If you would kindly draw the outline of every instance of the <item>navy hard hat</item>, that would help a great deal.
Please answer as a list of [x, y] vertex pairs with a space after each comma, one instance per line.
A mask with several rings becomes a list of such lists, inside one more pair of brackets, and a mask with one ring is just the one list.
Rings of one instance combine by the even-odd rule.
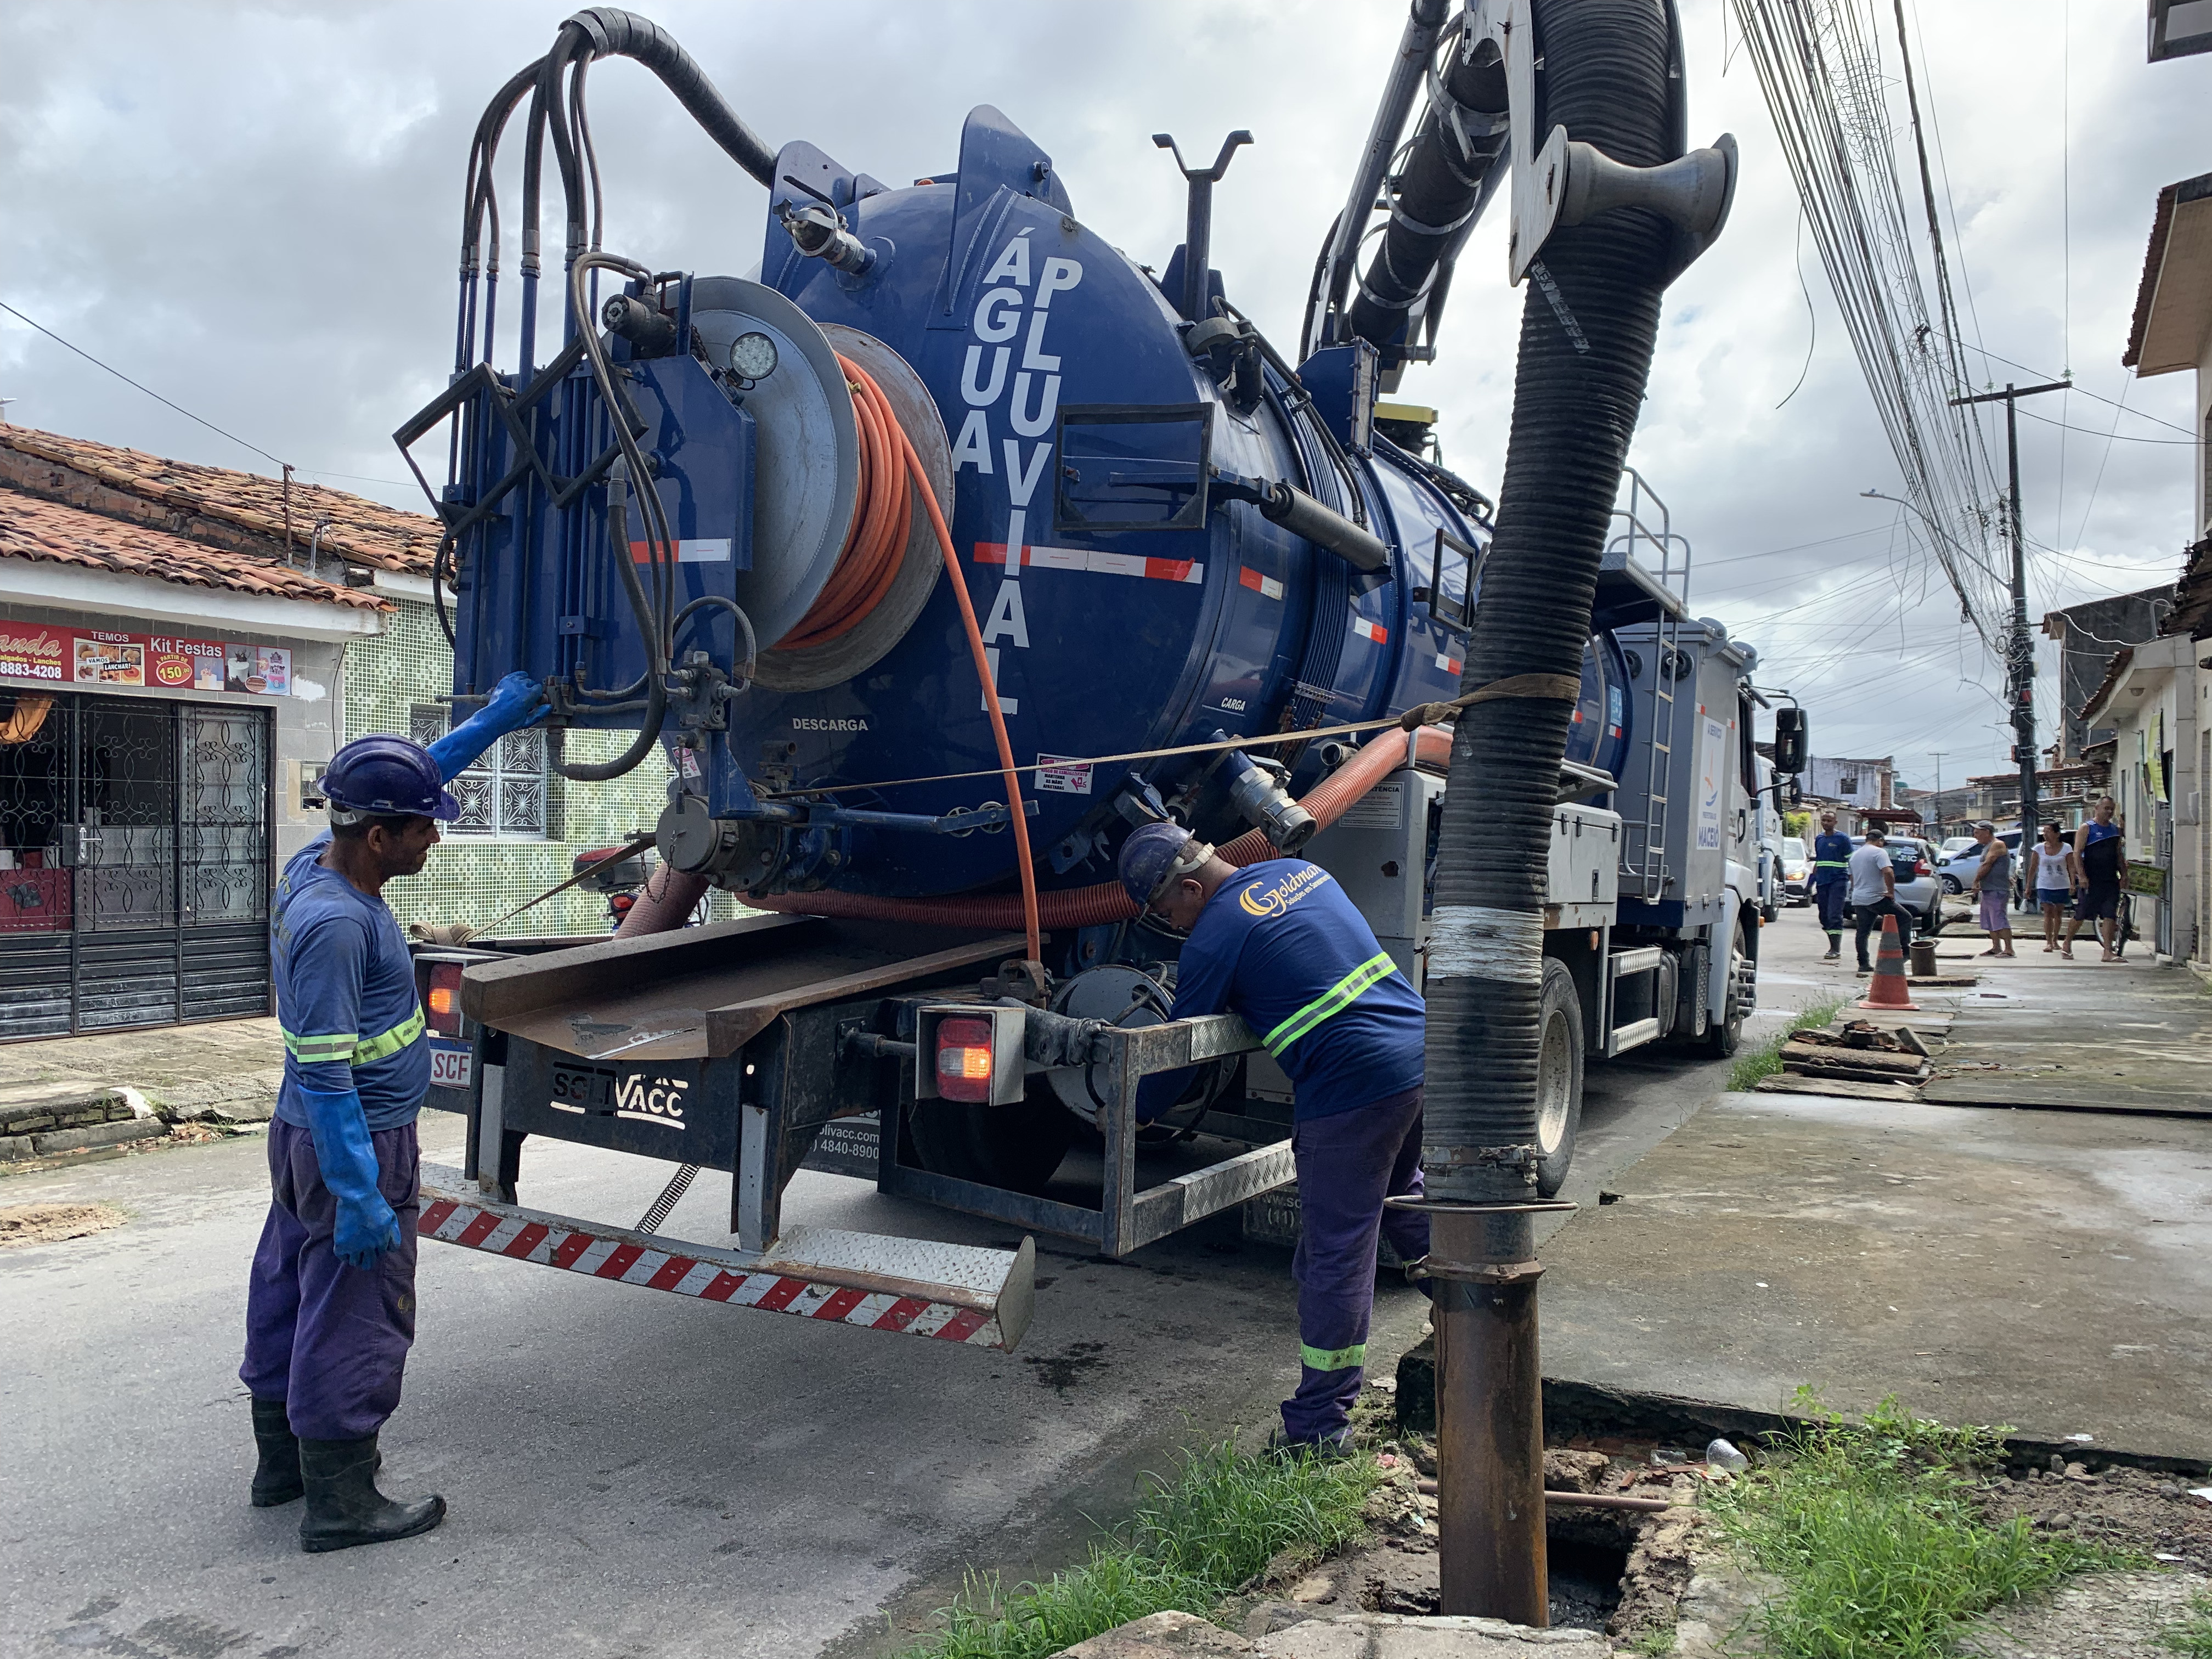
[[444, 787], [440, 768], [423, 747], [404, 738], [378, 734], [356, 739], [341, 747], [325, 772], [320, 784], [334, 823], [350, 823], [362, 816], [419, 816], [449, 823], [459, 816], [459, 802]]
[[1117, 859], [1117, 872], [1121, 884], [1140, 909], [1147, 908], [1172, 881], [1195, 872], [1214, 853], [1212, 845], [1196, 840], [1187, 829], [1168, 822], [1139, 826], [1125, 841]]

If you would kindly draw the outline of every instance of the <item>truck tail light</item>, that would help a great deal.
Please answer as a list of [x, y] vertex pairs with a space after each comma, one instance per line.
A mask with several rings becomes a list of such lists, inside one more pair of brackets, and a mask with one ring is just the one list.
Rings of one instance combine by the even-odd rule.
[[990, 1098], [994, 1065], [993, 1023], [987, 1018], [945, 1018], [937, 1026], [936, 1082], [940, 1097], [963, 1102], [988, 1102]]
[[463, 969], [460, 963], [441, 963], [431, 964], [425, 1009], [428, 1030], [441, 1036], [457, 1038], [461, 1035], [462, 1014], [459, 1000]]

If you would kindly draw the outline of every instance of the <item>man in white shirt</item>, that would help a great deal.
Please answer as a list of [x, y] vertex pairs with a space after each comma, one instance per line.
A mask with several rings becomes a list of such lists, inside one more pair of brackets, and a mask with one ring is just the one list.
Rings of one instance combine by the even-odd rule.
[[1854, 909], [1858, 975], [1872, 974], [1868, 944], [1869, 933], [1880, 928], [1883, 915], [1896, 917], [1900, 950], [1911, 942], [1911, 921], [1910, 914], [1896, 902], [1894, 871], [1883, 833], [1878, 827], [1869, 827], [1860, 847], [1851, 854], [1848, 865], [1849, 899]]

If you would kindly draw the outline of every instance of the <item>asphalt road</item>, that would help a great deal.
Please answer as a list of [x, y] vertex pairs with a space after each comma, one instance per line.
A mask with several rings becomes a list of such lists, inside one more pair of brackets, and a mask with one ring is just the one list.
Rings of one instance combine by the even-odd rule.
[[[1036, 1316], [1012, 1356], [720, 1307], [425, 1244], [420, 1274], [420, 1327], [402, 1407], [384, 1434], [387, 1489], [443, 1492], [452, 1509], [441, 1530], [398, 1544], [310, 1558], [296, 1550], [297, 1508], [255, 1511], [245, 1501], [252, 1455], [244, 1393], [236, 1378], [246, 1265], [266, 1204], [264, 1146], [257, 1137], [0, 1180], [0, 1204], [104, 1200], [128, 1212], [129, 1224], [94, 1237], [0, 1254], [0, 1655], [91, 1650], [164, 1659], [490, 1652], [740, 1658], [886, 1651], [947, 1601], [970, 1565], [1020, 1578], [1081, 1559], [1093, 1522], [1126, 1510], [1140, 1473], [1168, 1467], [1176, 1448], [1265, 1431], [1297, 1371], [1287, 1252], [1240, 1243], [1228, 1218], [1111, 1263], [1041, 1241]], [[1567, 1194], [1583, 1200], [1719, 1093], [1725, 1066], [1642, 1054], [1590, 1070], [1581, 1148]], [[532, 1207], [627, 1220], [651, 1201], [666, 1166], [533, 1142], [522, 1190]], [[866, 1183], [804, 1173], [793, 1188], [786, 1218], [990, 1243], [1004, 1231], [879, 1195]], [[702, 1178], [663, 1231], [708, 1242], [726, 1237], [726, 1188]], [[1426, 1304], [1399, 1287], [1380, 1300], [1374, 1348], [1385, 1362], [1419, 1337]], [[1812, 975], [1783, 969], [1763, 982], [1761, 1026], [1817, 988]], [[459, 1122], [426, 1114], [426, 1154], [458, 1163]]]

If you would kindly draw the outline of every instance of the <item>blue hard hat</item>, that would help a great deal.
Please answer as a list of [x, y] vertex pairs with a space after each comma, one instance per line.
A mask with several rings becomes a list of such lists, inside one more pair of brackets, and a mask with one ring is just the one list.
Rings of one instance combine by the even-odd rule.
[[1213, 848], [1200, 842], [1195, 845], [1190, 831], [1170, 822], [1140, 825], [1126, 838], [1117, 858], [1117, 873], [1122, 884], [1141, 910], [1147, 908], [1179, 864], [1185, 866], [1184, 874], [1203, 863]]
[[349, 823], [360, 815], [425, 817], [448, 823], [459, 817], [459, 804], [444, 787], [440, 768], [422, 746], [400, 736], [376, 735], [356, 739], [338, 750], [322, 777], [321, 787], [335, 823]]

